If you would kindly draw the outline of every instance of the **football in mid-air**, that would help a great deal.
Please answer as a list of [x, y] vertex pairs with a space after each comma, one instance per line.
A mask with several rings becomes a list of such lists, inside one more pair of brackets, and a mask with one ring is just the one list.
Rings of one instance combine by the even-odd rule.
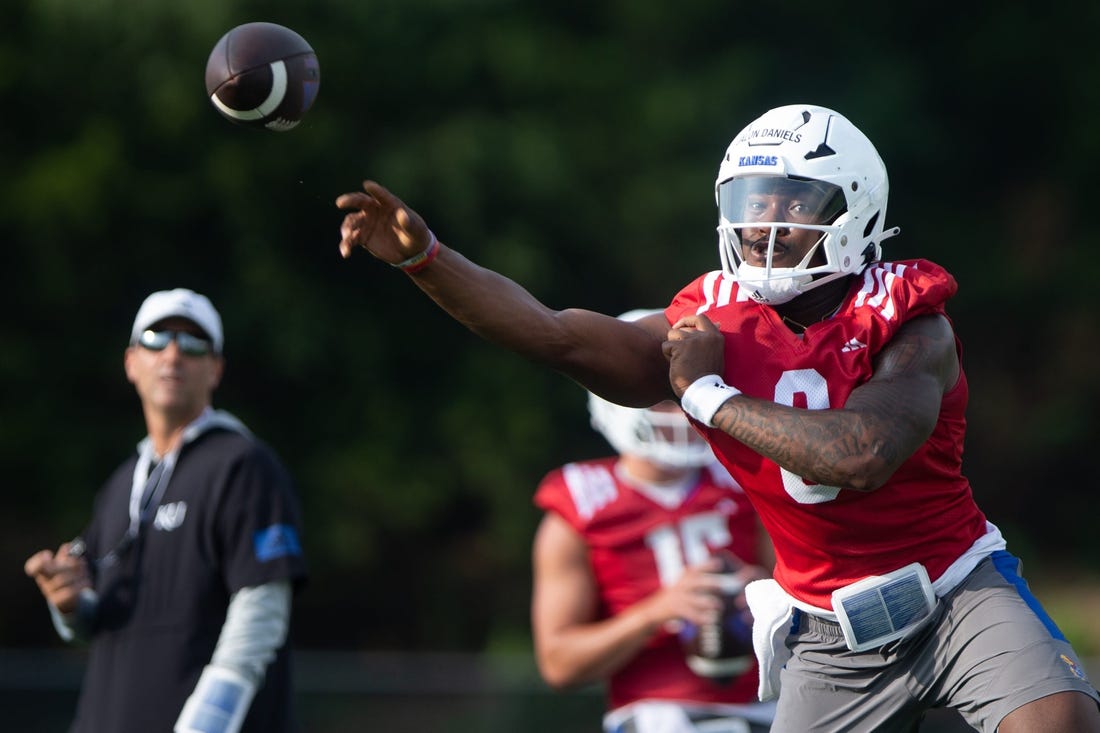
[[252, 22], [237, 26], [224, 34], [214, 47], [208, 59], [205, 71], [206, 90], [213, 104], [225, 118], [242, 125], [278, 131], [289, 130], [297, 126], [316, 99], [320, 82], [320, 71], [317, 57], [312, 47], [302, 36], [287, 27], [267, 22]]
[[680, 642], [689, 668], [699, 676], [720, 680], [728, 680], [748, 670], [755, 658], [752, 641], [752, 617], [745, 601], [744, 590], [745, 581], [737, 574], [744, 564], [731, 553], [723, 551], [715, 554], [722, 560], [723, 566], [717, 573], [721, 580], [722, 609], [717, 622], [700, 626], [684, 622], [679, 632]]

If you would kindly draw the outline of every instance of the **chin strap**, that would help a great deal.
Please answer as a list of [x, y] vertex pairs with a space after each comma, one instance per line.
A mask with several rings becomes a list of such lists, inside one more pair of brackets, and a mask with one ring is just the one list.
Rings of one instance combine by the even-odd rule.
[[880, 243], [886, 239], [891, 238], [900, 234], [900, 227], [896, 226], [885, 230], [875, 238], [875, 243]]
[[875, 261], [875, 252], [882, 242], [900, 234], [900, 227], [894, 227], [886, 229], [877, 236], [869, 241], [862, 253], [864, 266]]

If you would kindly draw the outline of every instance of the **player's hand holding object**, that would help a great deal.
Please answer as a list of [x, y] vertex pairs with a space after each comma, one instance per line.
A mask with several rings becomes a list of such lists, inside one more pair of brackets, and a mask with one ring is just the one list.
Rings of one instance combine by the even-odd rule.
[[68, 542], [59, 548], [56, 554], [46, 550], [40, 551], [26, 561], [24, 569], [27, 576], [35, 580], [49, 603], [53, 604], [63, 615], [75, 612], [81, 592], [92, 587], [86, 561], [74, 553], [70, 555]]

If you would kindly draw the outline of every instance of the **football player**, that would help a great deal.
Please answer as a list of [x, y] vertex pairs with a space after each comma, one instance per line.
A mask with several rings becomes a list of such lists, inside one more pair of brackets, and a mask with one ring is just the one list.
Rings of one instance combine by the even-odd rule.
[[[751, 643], [751, 619], [740, 589], [751, 580], [768, 575], [760, 563], [771, 564], [771, 547], [743, 490], [715, 460], [711, 450], [675, 403], [668, 400], [648, 409], [618, 406], [589, 393], [588, 404], [592, 425], [618, 451], [616, 456], [567, 464], [547, 474], [536, 491], [535, 502], [544, 512], [533, 547], [534, 589], [531, 609], [536, 656], [543, 679], [556, 689], [605, 682], [608, 712], [604, 719], [605, 732], [694, 731], [705, 720], [707, 730], [768, 731], [774, 705], [756, 702], [757, 674]], [[727, 568], [727, 585], [722, 585], [716, 553], [730, 552], [737, 565]], [[648, 312], [636, 311], [622, 317], [631, 320]]]
[[946, 269], [928, 260], [882, 261], [882, 242], [899, 230], [886, 227], [887, 171], [872, 142], [845, 117], [821, 106], [798, 104], [771, 109], [736, 135], [723, 157], [715, 184], [722, 269], [700, 275], [680, 291], [663, 313], [630, 323], [582, 309], [550, 310], [516, 283], [441, 245], [422, 218], [376, 181], [336, 199], [344, 214], [339, 247], [345, 257], [359, 247], [396, 266], [448, 313], [480, 336], [561, 372], [611, 402], [642, 407], [675, 398], [705, 434], [717, 457], [750, 496], [776, 549], [774, 577], [749, 584], [762, 700], [779, 694], [774, 731], [910, 731], [928, 708], [955, 708], [974, 728], [1002, 733], [1100, 733], [1100, 698], [1074, 650], [1031, 593], [1002, 535], [977, 506], [961, 466], [968, 390], [956, 335], [945, 310], [958, 285]]

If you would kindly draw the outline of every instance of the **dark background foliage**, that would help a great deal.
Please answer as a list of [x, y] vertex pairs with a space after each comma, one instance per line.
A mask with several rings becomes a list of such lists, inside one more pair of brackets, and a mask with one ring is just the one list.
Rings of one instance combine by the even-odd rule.
[[[401, 275], [365, 254], [341, 261], [334, 198], [367, 177], [379, 179], [424, 215], [444, 242], [516, 279], [552, 307], [582, 306], [610, 313], [662, 305], [695, 274], [717, 267], [713, 186], [718, 160], [734, 133], [770, 106], [805, 101], [840, 109], [875, 141], [892, 175], [890, 217], [903, 234], [887, 243], [888, 258], [926, 257], [949, 267], [962, 286], [950, 309], [964, 344], [972, 395], [966, 466], [981, 504], [1031, 566], [1091, 578], [1100, 564], [1093, 506], [1097, 483], [1090, 455], [1098, 437], [1096, 231], [1090, 224], [1100, 63], [1093, 51], [1100, 6], [1005, 4], [963, 23], [955, 6], [906, 2], [833, 6], [794, 0], [788, 3], [462, 0], [135, 2], [40, 0], [5, 7], [0, 28], [0, 238], [3, 242], [0, 457], [7, 490], [0, 528], [1, 646], [57, 645], [40, 597], [21, 571], [25, 557], [79, 533], [100, 482], [143, 435], [139, 405], [120, 368], [131, 319], [151, 290], [185, 285], [210, 295], [226, 319], [228, 370], [215, 404], [236, 413], [281, 454], [300, 484], [313, 577], [295, 612], [297, 643], [316, 648], [430, 650], [528, 649], [529, 545], [538, 516], [529, 499], [541, 475], [560, 463], [608, 451], [588, 426], [582, 391], [566, 379], [477, 340], [439, 311]], [[206, 101], [202, 73], [210, 49], [226, 29], [255, 19], [282, 23], [309, 38], [320, 58], [323, 79], [317, 104], [300, 128], [280, 134], [231, 126]]]

